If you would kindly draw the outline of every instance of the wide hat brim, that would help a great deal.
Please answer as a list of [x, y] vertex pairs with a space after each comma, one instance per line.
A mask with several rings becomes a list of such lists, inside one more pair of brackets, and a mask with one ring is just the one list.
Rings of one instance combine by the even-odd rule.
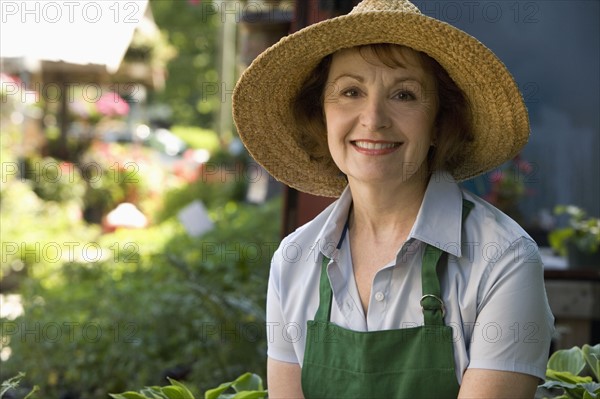
[[322, 58], [343, 48], [378, 43], [392, 43], [406, 46], [425, 53], [437, 61], [467, 96], [473, 112], [473, 141], [464, 146], [458, 166], [449, 171], [458, 182], [479, 175], [502, 164], [516, 155], [527, 142], [530, 130], [527, 111], [520, 92], [513, 78], [504, 65], [490, 50], [470, 35], [444, 22], [414, 12], [374, 11], [346, 15], [312, 25], [284, 38], [257, 57], [241, 76], [233, 92], [233, 116], [240, 137], [252, 157], [278, 180], [298, 190], [320, 196], [339, 197], [347, 183], [337, 168], [331, 169], [316, 161], [300, 146], [295, 138], [302, 134], [302, 127], [296, 125], [292, 109], [294, 99], [303, 83]]

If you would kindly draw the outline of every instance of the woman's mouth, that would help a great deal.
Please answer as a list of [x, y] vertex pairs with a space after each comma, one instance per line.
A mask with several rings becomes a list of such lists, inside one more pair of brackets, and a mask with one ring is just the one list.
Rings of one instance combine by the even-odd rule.
[[400, 142], [383, 141], [365, 140], [357, 140], [355, 141], [351, 141], [351, 143], [358, 152], [369, 155], [384, 155], [393, 152], [403, 144]]

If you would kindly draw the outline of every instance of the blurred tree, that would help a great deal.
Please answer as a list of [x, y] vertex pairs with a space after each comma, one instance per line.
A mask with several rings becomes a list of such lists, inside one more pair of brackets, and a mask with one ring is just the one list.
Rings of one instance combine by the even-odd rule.
[[220, 51], [219, 34], [221, 20], [218, 5], [208, 1], [177, 1], [151, 0], [150, 4], [157, 24], [162, 31], [167, 34], [173, 46], [177, 49], [178, 55], [169, 62], [165, 90], [151, 94], [149, 99], [151, 103], [161, 103], [169, 105], [173, 109], [170, 122], [180, 125], [194, 125], [206, 128], [214, 128], [215, 119], [221, 98], [221, 86], [217, 69]]

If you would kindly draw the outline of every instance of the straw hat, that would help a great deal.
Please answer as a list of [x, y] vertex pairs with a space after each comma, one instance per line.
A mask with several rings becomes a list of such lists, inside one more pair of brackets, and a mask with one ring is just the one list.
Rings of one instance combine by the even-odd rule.
[[472, 107], [474, 141], [464, 146], [461, 163], [453, 170], [448, 171], [459, 181], [479, 175], [500, 165], [515, 156], [528, 140], [529, 126], [527, 111], [518, 87], [502, 62], [488, 49], [476, 39], [451, 25], [424, 15], [408, 0], [364, 0], [348, 14], [312, 25], [284, 38], [261, 54], [242, 75], [233, 93], [233, 117], [241, 139], [252, 156], [276, 179], [298, 190], [321, 196], [338, 197], [347, 183], [337, 169], [329, 169], [311, 158], [295, 138], [302, 134], [301, 126], [296, 126], [292, 110], [294, 99], [306, 78], [325, 56], [343, 48], [378, 43], [392, 43], [406, 46], [425, 53], [437, 61], [464, 92]]

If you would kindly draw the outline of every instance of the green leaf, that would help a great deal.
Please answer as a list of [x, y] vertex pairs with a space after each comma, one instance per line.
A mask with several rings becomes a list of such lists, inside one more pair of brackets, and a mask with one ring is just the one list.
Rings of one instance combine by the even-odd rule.
[[158, 386], [153, 386], [151, 387], [144, 387], [146, 388], [140, 390], [139, 392], [144, 395], [148, 398], [155, 399], [168, 399], [168, 397], [162, 393], [162, 388]]
[[596, 381], [600, 382], [600, 344], [596, 344], [595, 346], [591, 346], [586, 344], [582, 346], [582, 351], [584, 358], [592, 371], [595, 377]]
[[585, 363], [582, 350], [578, 347], [574, 347], [567, 350], [559, 350], [552, 354], [548, 362], [547, 367], [549, 369], [560, 372], [568, 372], [576, 376], [582, 371], [585, 366]]
[[147, 397], [139, 393], [131, 391], [130, 391], [119, 394], [109, 394], [112, 398], [117, 399], [148, 399]]
[[568, 383], [569, 384], [577, 384], [584, 383], [593, 382], [592, 378], [588, 376], [586, 377], [574, 375], [569, 372], [564, 372], [556, 371], [551, 369], [547, 369], [546, 374], [546, 378], [550, 380]]
[[599, 397], [595, 394], [591, 394], [587, 391], [584, 391], [583, 395], [583, 399], [596, 399]]
[[[255, 398], [262, 398], [266, 396], [266, 391], [263, 391], [262, 379], [258, 375], [247, 372], [238, 377], [237, 379], [231, 382], [222, 383], [219, 387], [205, 391], [205, 399], [224, 399], [228, 397], [239, 399], [240, 398], [254, 399]], [[223, 393], [232, 387], [237, 393], [234, 395], [226, 395]]]
[[544, 383], [544, 384], [540, 386], [547, 389], [554, 389], [558, 388], [563, 389], [571, 389], [576, 388], [576, 384], [568, 383], [563, 381], [549, 380]]
[[552, 231], [548, 234], [548, 238], [550, 246], [557, 252], [562, 256], [567, 256], [567, 252], [566, 243], [574, 234], [573, 228], [565, 228], [563, 229], [557, 229]]
[[581, 387], [591, 394], [595, 394], [600, 393], [600, 383], [594, 382], [590, 382], [592, 383], [586, 383], [580, 384]]
[[247, 372], [236, 379], [233, 383], [233, 387], [237, 392], [246, 391], [262, 391], [263, 389], [262, 379], [258, 375], [251, 373]]
[[262, 399], [267, 397], [267, 391], [265, 390], [262, 390], [258, 391], [241, 391], [234, 395], [232, 399]]
[[231, 388], [234, 382], [228, 382], [220, 384], [217, 388], [215, 388], [206, 391], [205, 394], [205, 399], [219, 399], [220, 394], [224, 392], [228, 389]]
[[187, 399], [184, 389], [178, 386], [166, 386], [162, 388], [162, 392], [170, 399]]
[[31, 391], [23, 398], [26, 399], [34, 398], [36, 396], [32, 396], [41, 389], [36, 384]]
[[167, 377], [169, 381], [172, 385], [177, 387], [180, 388], [183, 395], [183, 399], [195, 399], [191, 391], [182, 383], [171, 378]]
[[9, 390], [18, 387], [22, 378], [26, 375], [22, 371], [15, 376], [3, 382], [2, 383], [0, 387], [0, 398]]

